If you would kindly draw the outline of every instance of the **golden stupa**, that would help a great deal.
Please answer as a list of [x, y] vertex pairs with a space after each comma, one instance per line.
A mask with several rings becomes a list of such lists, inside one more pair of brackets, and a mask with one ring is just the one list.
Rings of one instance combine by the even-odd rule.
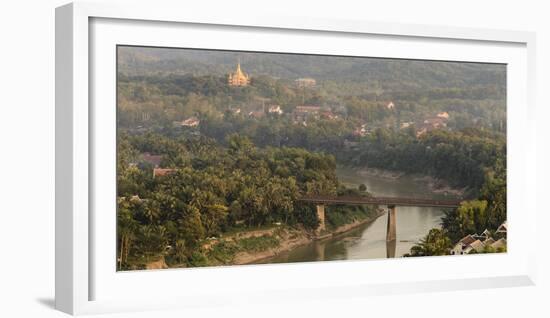
[[228, 84], [231, 86], [246, 86], [250, 83], [250, 79], [248, 75], [242, 71], [240, 66], [240, 62], [238, 62], [237, 65], [235, 72], [229, 74], [228, 79]]

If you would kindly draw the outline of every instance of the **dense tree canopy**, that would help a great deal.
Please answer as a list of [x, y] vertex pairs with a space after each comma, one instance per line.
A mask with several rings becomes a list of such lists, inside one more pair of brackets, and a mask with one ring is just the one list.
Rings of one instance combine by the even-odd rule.
[[[506, 111], [505, 68], [501, 65], [376, 59], [278, 54], [239, 53], [135, 48], [119, 48], [119, 70], [117, 86], [117, 125], [118, 259], [120, 269], [134, 268], [165, 255], [171, 263], [186, 266], [208, 265], [209, 260], [201, 248], [213, 238], [238, 230], [263, 227], [279, 224], [307, 231], [317, 228], [319, 221], [313, 207], [299, 203], [296, 199], [304, 194], [350, 195], [370, 195], [364, 184], [353, 190], [340, 184], [335, 173], [337, 165], [376, 168], [427, 175], [446, 181], [453, 186], [467, 189], [466, 200], [457, 210], [446, 212], [441, 229], [433, 229], [411, 252], [411, 256], [444, 255], [450, 245], [465, 235], [495, 228], [506, 219]], [[373, 212], [373, 208], [337, 206], [327, 216], [327, 228], [333, 228], [350, 223]], [[253, 74], [250, 85], [243, 87], [227, 86], [227, 74], [233, 67], [237, 57], [246, 58], [246, 71]], [[226, 242], [211, 248], [209, 253], [222, 264], [239, 248]], [[444, 126], [419, 134], [416, 126], [439, 113], [447, 114]], [[242, 240], [241, 245], [253, 250], [277, 245], [275, 238]], [[299, 105], [316, 105], [321, 113], [306, 120], [298, 119], [294, 112]], [[144, 153], [161, 156], [160, 167], [172, 170], [154, 177], [154, 164], [142, 158]], [[316, 86], [302, 87], [293, 82], [297, 77], [316, 77]], [[201, 123], [192, 127], [181, 124], [192, 117]], [[280, 106], [281, 113], [267, 111], [271, 105]]]
[[[227, 148], [210, 139], [202, 137], [173, 139], [162, 135], [148, 134], [132, 136], [123, 133], [119, 138], [119, 160], [118, 190], [119, 204], [118, 223], [121, 255], [129, 255], [146, 260], [148, 256], [159, 255], [167, 245], [178, 246], [178, 258], [191, 257], [199, 241], [208, 237], [217, 236], [232, 227], [245, 224], [249, 227], [257, 227], [278, 222], [290, 225], [299, 224], [312, 230], [317, 227], [317, 217], [312, 207], [301, 205], [295, 201], [298, 196], [306, 194], [317, 194], [336, 195], [338, 191], [342, 191], [335, 174], [336, 163], [334, 157], [297, 148], [279, 147], [257, 148], [248, 138], [235, 134], [227, 138]], [[136, 154], [154, 150], [165, 154], [162, 166], [175, 169], [173, 173], [163, 176], [153, 177], [152, 167], [139, 167], [142, 163]], [[156, 140], [152, 149], [150, 140]]]

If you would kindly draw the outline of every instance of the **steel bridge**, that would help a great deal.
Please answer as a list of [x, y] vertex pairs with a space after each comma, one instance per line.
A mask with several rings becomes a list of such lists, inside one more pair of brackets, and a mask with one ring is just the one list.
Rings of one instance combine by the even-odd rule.
[[374, 205], [397, 206], [437, 207], [448, 208], [455, 208], [459, 206], [461, 202], [460, 200], [442, 200], [426, 199], [414, 198], [394, 197], [350, 196], [303, 196], [297, 200], [299, 201], [327, 205]]
[[298, 201], [315, 204], [317, 208], [317, 215], [320, 222], [316, 231], [319, 235], [325, 228], [325, 205], [380, 205], [387, 206], [388, 210], [387, 219], [387, 231], [386, 235], [387, 249], [387, 257], [394, 257], [395, 253], [396, 239], [396, 206], [436, 207], [445, 208], [457, 208], [460, 204], [462, 200], [441, 200], [414, 198], [396, 197], [351, 196], [331, 196], [312, 195], [299, 198]]

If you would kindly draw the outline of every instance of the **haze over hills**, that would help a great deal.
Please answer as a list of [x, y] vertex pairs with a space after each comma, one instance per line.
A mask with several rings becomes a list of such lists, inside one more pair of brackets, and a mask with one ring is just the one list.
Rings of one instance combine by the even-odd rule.
[[[337, 245], [347, 246], [348, 240], [339, 235], [359, 224], [369, 224], [361, 237], [372, 237], [371, 226], [380, 215], [379, 208], [365, 205], [328, 205], [322, 209], [298, 199], [305, 196], [335, 197], [381, 195], [386, 191], [394, 196], [409, 197], [411, 188], [417, 188], [426, 183], [426, 190], [413, 195], [438, 200], [449, 195], [459, 197], [461, 202], [454, 212], [412, 210], [410, 224], [427, 224], [409, 229], [412, 237], [402, 249], [393, 238], [380, 255], [343, 253], [360, 257], [457, 255], [506, 251], [505, 235], [496, 230], [506, 225], [506, 69], [504, 65], [262, 53], [123, 47], [119, 49], [117, 87], [117, 264], [119, 270], [127, 270], [249, 264], [256, 262], [279, 262], [273, 258], [302, 244], [306, 247], [317, 238], [327, 239], [338, 232]], [[330, 247], [320, 256], [316, 245], [306, 258], [284, 259], [284, 262], [329, 260]], [[475, 236], [476, 248], [466, 245], [462, 238]], [[380, 178], [385, 191], [379, 191], [371, 181]], [[396, 179], [406, 175], [415, 181], [402, 183]], [[475, 233], [489, 233], [482, 243]], [[373, 232], [384, 232], [385, 224]], [[340, 249], [334, 256], [342, 260]], [[347, 176], [358, 177], [351, 183]]]
[[384, 59], [377, 58], [322, 56], [268, 53], [235, 52], [202, 50], [131, 47], [119, 47], [118, 65], [120, 73], [130, 76], [150, 75], [187, 74], [198, 76], [207, 75], [223, 76], [234, 70], [236, 62], [240, 60], [244, 71], [253, 77], [263, 75], [284, 79], [294, 79], [302, 77], [312, 77], [320, 81], [350, 81], [376, 84], [385, 89], [399, 90], [445, 88], [460, 88], [476, 86], [493, 86], [503, 93], [506, 81], [506, 65], [474, 63]]

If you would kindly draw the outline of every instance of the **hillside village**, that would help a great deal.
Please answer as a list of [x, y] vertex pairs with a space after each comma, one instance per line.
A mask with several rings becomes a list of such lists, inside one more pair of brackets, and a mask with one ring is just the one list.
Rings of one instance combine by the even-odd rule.
[[[377, 130], [382, 129], [399, 133], [413, 134], [418, 139], [433, 131], [450, 131], [454, 130], [449, 126], [452, 116], [446, 111], [435, 112], [413, 118], [406, 118], [401, 115], [401, 104], [390, 100], [376, 102], [377, 107], [386, 115], [387, 120], [371, 121], [365, 122], [349, 115], [348, 106], [340, 104], [296, 104], [286, 105], [274, 104], [272, 99], [256, 96], [249, 101], [226, 106], [225, 111], [219, 113], [218, 117], [220, 122], [249, 122], [251, 126], [255, 122], [261, 122], [265, 124], [275, 121], [303, 127], [307, 130], [310, 125], [315, 124], [317, 128], [334, 123], [343, 126], [342, 144], [344, 149], [357, 151], [362, 139], [373, 136]], [[226, 85], [229, 89], [230, 95], [255, 84], [255, 78], [243, 70], [239, 62], [234, 71], [226, 76]], [[186, 130], [189, 135], [199, 136], [203, 134], [202, 122], [213, 120], [199, 111], [191, 116], [173, 122], [173, 127]], [[176, 171], [161, 164], [159, 160], [161, 154], [142, 154], [142, 161], [147, 162], [154, 168], [153, 176], [164, 176]], [[293, 80], [294, 87], [300, 91], [315, 90], [318, 85], [317, 79], [307, 77]], [[151, 120], [151, 113], [141, 113], [141, 119], [146, 122]], [[133, 130], [138, 133], [147, 131], [142, 125]]]
[[[457, 255], [506, 251], [505, 140], [506, 125], [502, 91], [482, 77], [444, 81], [427, 86], [426, 76], [407, 81], [391, 81], [383, 78], [396, 72], [391, 68], [385, 73], [374, 67], [378, 79], [355, 73], [353, 69], [333, 74], [296, 72], [291, 76], [281, 76], [267, 71], [280, 69], [281, 64], [257, 64], [239, 62], [222, 76], [216, 73], [220, 68], [207, 68], [212, 74], [195, 69], [192, 73], [152, 72], [131, 75], [120, 73], [118, 85], [117, 187], [121, 226], [119, 269], [135, 269], [166, 259], [164, 266], [202, 266], [232, 264], [238, 251], [264, 252], [281, 244], [295, 231], [306, 237], [321, 222], [313, 207], [300, 204], [296, 199], [306, 194], [341, 195], [369, 195], [368, 187], [363, 184], [349, 186], [339, 180], [339, 166], [354, 171], [368, 168], [422, 176], [453, 189], [460, 189], [462, 202], [459, 208], [441, 218], [441, 227], [430, 233], [411, 248], [410, 256]], [[334, 228], [368, 220], [376, 215], [374, 206], [330, 206], [326, 221]], [[245, 231], [277, 225], [285, 229], [285, 235], [251, 238], [255, 245], [218, 245], [214, 248], [202, 248], [228, 233]], [[437, 73], [448, 72], [462, 74], [469, 67], [430, 64], [429, 69]], [[286, 64], [285, 72], [300, 69], [299, 64]], [[323, 68], [313, 62], [311, 70]], [[437, 195], [448, 196], [447, 189]]]
[[[313, 121], [323, 120], [330, 121], [344, 121], [349, 118], [346, 106], [338, 105], [316, 105], [312, 104], [304, 105], [299, 104], [288, 107], [289, 111], [285, 112], [282, 106], [277, 104], [273, 104], [271, 100], [267, 98], [257, 98], [256, 102], [249, 103], [237, 106], [235, 105], [229, 106], [227, 112], [234, 117], [253, 119], [259, 120], [268, 117], [276, 119], [288, 119], [294, 124], [306, 126]], [[397, 124], [383, 123], [361, 123], [354, 128], [352, 136], [357, 137], [364, 137], [371, 134], [378, 128], [396, 129], [400, 130], [409, 129], [413, 129], [417, 138], [431, 131], [441, 129], [448, 129], [448, 123], [450, 119], [449, 113], [445, 111], [441, 111], [425, 117], [419, 118], [416, 120], [399, 120]], [[228, 74], [228, 86], [236, 88], [241, 88], [250, 85], [254, 78], [242, 71], [240, 63], [238, 63], [235, 72]], [[179, 127], [198, 128], [200, 123], [199, 114], [174, 122], [174, 126]], [[295, 80], [296, 87], [302, 89], [314, 89], [317, 82], [314, 78], [300, 78]], [[392, 101], [382, 102], [380, 107], [388, 111], [390, 115], [395, 115], [399, 112], [400, 106]]]

